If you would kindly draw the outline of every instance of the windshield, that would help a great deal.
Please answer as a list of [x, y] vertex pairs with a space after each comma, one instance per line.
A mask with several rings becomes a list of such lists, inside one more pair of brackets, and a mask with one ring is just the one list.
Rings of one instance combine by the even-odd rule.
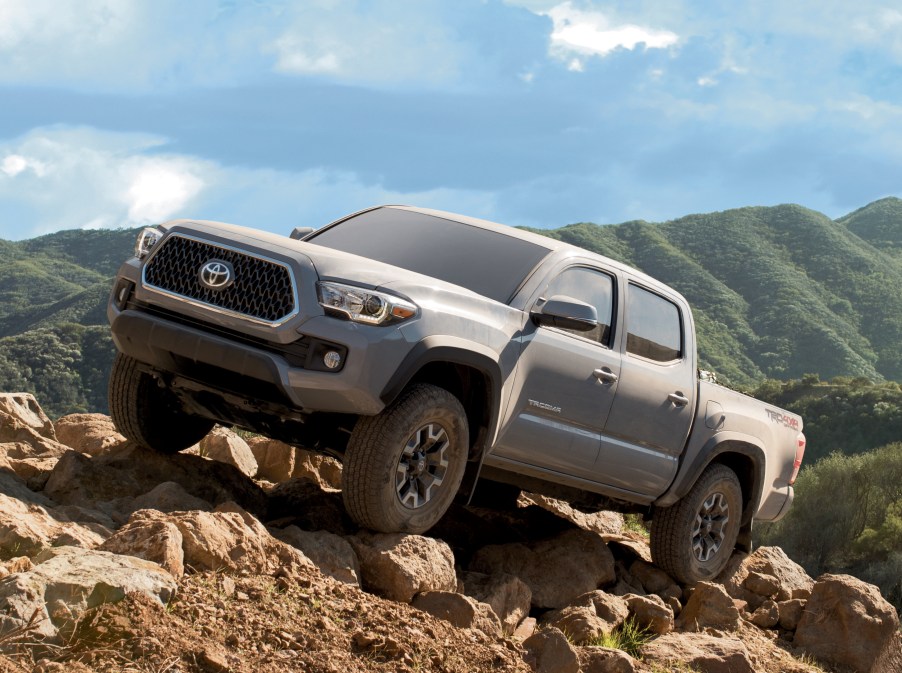
[[503, 303], [509, 302], [522, 281], [548, 253], [549, 249], [521, 239], [452, 220], [420, 213], [390, 208], [379, 208], [353, 217], [307, 238], [307, 242], [373, 259], [461, 286], [479, 294]]

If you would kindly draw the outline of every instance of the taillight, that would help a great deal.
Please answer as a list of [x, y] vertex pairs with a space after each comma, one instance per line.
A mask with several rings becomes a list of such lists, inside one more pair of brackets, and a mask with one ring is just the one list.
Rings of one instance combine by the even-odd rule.
[[804, 456], [806, 444], [806, 439], [803, 433], [799, 433], [797, 440], [797, 447], [793, 464], [793, 470], [789, 481], [789, 485], [793, 485], [795, 482], [799, 472]]

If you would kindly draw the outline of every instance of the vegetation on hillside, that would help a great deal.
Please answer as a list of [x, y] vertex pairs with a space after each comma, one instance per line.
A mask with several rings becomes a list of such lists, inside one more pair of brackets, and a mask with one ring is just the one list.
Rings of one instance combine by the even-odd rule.
[[773, 544], [781, 547], [813, 576], [826, 572], [848, 573], [879, 586], [882, 592], [898, 609], [902, 609], [902, 443], [896, 442], [876, 450], [856, 455], [833, 454], [802, 470], [796, 485], [796, 499], [787, 516], [779, 523], [761, 526], [756, 535], [758, 544]]

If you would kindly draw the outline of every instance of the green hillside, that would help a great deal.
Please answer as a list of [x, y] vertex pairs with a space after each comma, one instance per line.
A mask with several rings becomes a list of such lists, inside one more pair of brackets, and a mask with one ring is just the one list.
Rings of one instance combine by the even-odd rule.
[[[716, 371], [723, 382], [749, 390], [768, 378], [785, 380], [816, 372], [824, 380], [839, 376], [902, 381], [902, 200], [887, 197], [836, 220], [799, 206], [751, 207], [716, 213], [691, 215], [661, 224], [637, 221], [616, 225], [577, 224], [539, 232], [589, 249], [633, 265], [681, 291], [694, 307], [702, 367]], [[67, 231], [19, 242], [0, 241], [0, 355], [7, 363], [2, 371], [20, 370], [16, 377], [0, 376], [0, 388], [48, 389], [51, 397], [41, 400], [56, 415], [71, 410], [69, 398], [53, 395], [54, 386], [40, 381], [51, 373], [24, 360], [29, 350], [12, 348], [14, 344], [34, 343], [33, 339], [61, 339], [55, 330], [69, 324], [95, 326], [101, 342], [104, 336], [106, 294], [117, 265], [131, 253], [135, 231]], [[80, 387], [77, 406], [103, 405], [101, 391]]]

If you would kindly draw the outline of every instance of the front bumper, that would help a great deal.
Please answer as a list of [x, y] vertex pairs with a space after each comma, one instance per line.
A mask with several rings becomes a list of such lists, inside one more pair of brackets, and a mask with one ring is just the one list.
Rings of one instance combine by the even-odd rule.
[[[260, 347], [134, 309], [121, 310], [110, 304], [111, 329], [114, 343], [121, 352], [159, 371], [191, 379], [227, 393], [250, 398], [257, 397], [286, 404], [303, 412], [329, 412], [370, 415], [378, 413], [385, 407], [379, 395], [387, 380], [379, 381], [378, 368], [362, 368], [366, 350], [374, 348], [356, 328], [343, 334], [334, 325], [322, 324], [328, 321], [345, 327], [349, 324], [326, 317], [312, 318], [304, 326], [315, 332], [318, 325], [331, 335], [325, 339], [347, 345], [349, 354], [345, 367], [340, 372], [322, 372], [291, 366], [284, 356]], [[407, 350], [399, 348], [401, 358]]]

